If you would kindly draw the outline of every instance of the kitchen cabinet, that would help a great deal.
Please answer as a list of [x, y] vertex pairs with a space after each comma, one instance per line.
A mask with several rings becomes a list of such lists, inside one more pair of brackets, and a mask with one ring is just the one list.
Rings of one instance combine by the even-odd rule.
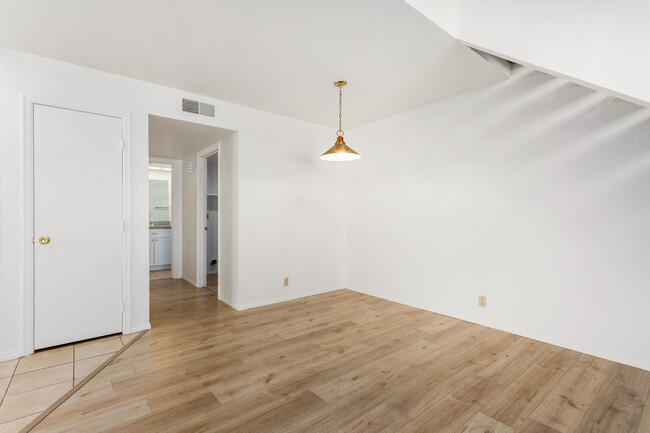
[[171, 263], [171, 229], [166, 228], [164, 229], [157, 228], [155, 229], [150, 229], [149, 266], [158, 269], [170, 268]]
[[154, 266], [155, 262], [155, 242], [154, 240], [150, 238], [149, 249], [149, 267]]

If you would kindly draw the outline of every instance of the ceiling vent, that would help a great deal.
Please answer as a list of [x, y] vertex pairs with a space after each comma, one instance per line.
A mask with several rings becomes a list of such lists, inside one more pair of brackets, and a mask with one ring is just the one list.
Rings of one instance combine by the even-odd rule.
[[198, 114], [211, 117], [215, 117], [215, 106], [211, 104], [208, 104], [193, 100], [182, 98], [182, 111], [195, 114]]

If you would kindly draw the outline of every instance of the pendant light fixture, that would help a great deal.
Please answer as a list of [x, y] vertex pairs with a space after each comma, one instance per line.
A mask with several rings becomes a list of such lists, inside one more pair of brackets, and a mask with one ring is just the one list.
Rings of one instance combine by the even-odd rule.
[[328, 161], [349, 161], [361, 158], [362, 156], [348, 146], [346, 144], [343, 138], [344, 133], [342, 129], [342, 118], [341, 114], [342, 110], [342, 87], [346, 85], [347, 81], [337, 81], [333, 84], [339, 88], [339, 128], [337, 132], [337, 139], [334, 145], [328, 150], [320, 156], [320, 159]]

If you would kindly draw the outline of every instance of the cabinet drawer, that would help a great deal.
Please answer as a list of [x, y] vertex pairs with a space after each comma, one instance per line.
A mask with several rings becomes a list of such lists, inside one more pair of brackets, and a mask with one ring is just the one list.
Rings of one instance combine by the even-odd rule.
[[170, 238], [171, 236], [171, 229], [167, 228], [163, 229], [150, 229], [150, 239], [159, 238]]

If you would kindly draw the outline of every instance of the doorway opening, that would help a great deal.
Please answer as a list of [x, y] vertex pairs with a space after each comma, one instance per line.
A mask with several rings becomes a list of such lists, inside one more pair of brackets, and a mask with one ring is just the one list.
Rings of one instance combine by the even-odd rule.
[[[233, 299], [237, 260], [236, 244], [238, 193], [238, 135], [236, 131], [203, 124], [153, 115], [149, 115], [149, 149], [150, 173], [155, 172], [155, 179], [151, 177], [150, 200], [164, 199], [149, 203], [151, 216], [150, 230], [155, 231], [159, 238], [155, 240], [150, 235], [150, 299], [154, 299], [154, 291], [158, 288], [176, 288], [180, 291], [189, 286], [181, 281], [156, 281], [168, 278], [170, 265], [172, 280], [181, 278], [195, 287], [209, 289], [230, 305]], [[168, 242], [160, 239], [160, 229], [165, 229], [167, 218], [165, 196], [170, 204], [169, 224], [171, 231], [171, 265], [157, 260], [159, 251]], [[164, 195], [165, 183], [153, 185], [153, 180], [168, 180], [168, 168], [171, 164], [171, 193]]]
[[173, 198], [172, 185], [172, 164], [152, 161], [149, 166], [149, 260], [150, 280], [167, 279], [172, 278], [172, 229], [174, 225], [172, 209]]
[[218, 152], [206, 157], [205, 172], [205, 207], [206, 211], [205, 232], [206, 287], [218, 295], [219, 246], [219, 193], [218, 160]]

